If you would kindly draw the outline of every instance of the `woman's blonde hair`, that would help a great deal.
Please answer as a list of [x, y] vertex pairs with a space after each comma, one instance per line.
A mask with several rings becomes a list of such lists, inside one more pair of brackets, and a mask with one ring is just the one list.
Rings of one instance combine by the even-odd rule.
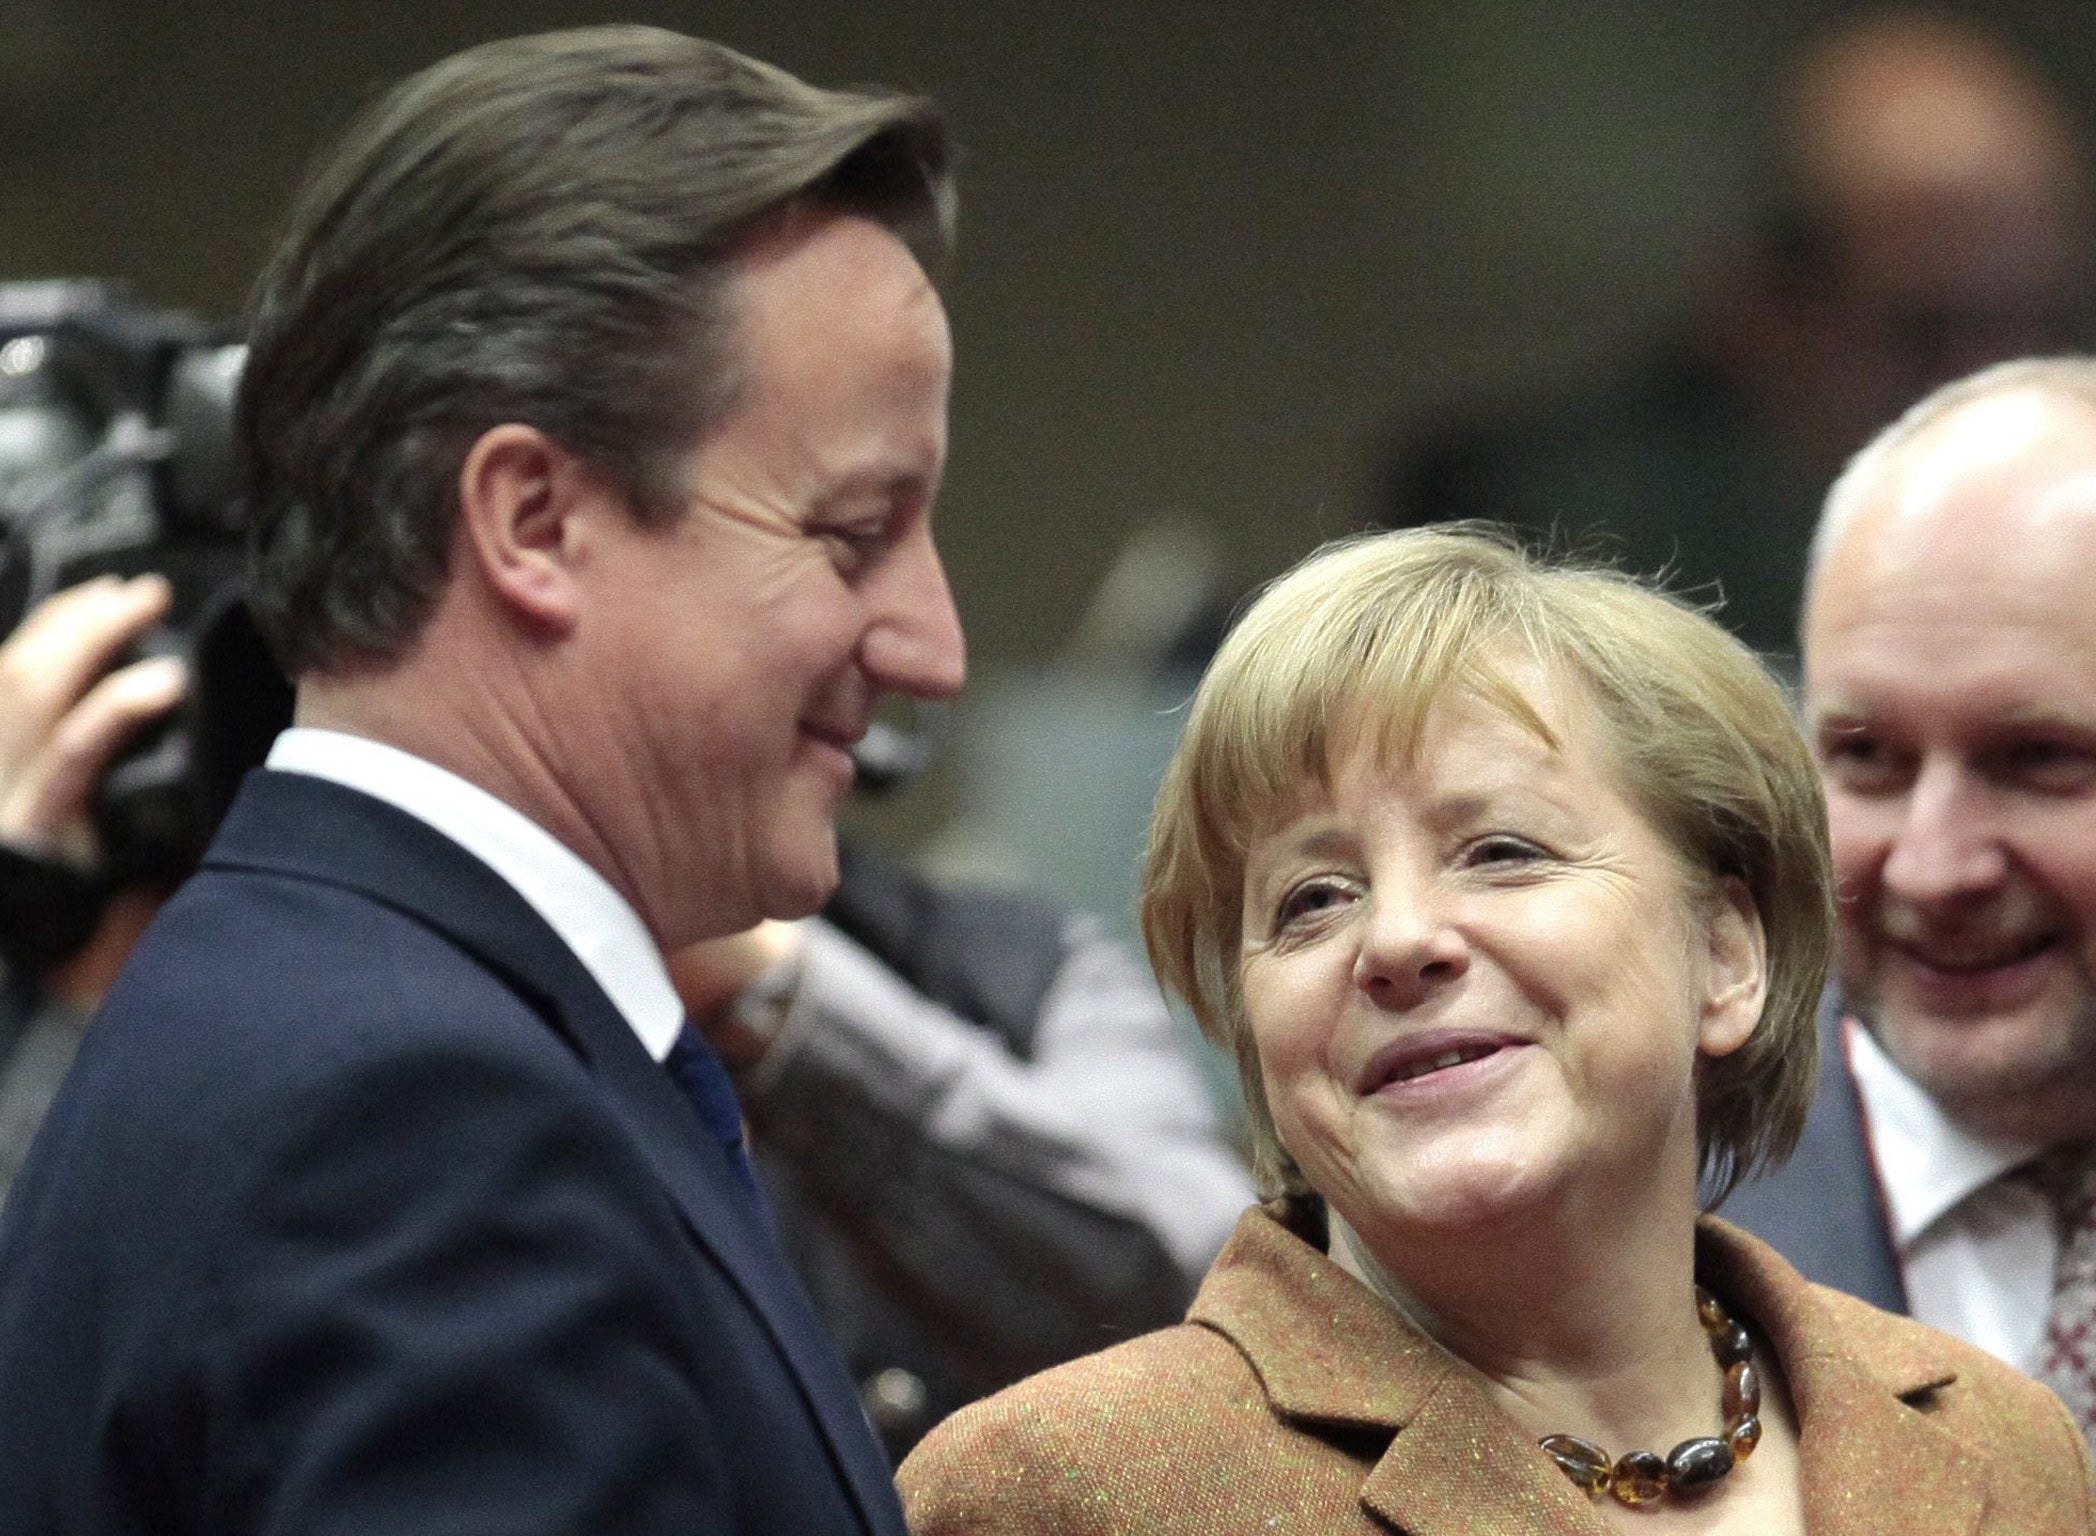
[[1206, 1035], [1235, 1056], [1252, 1121], [1258, 1178], [1270, 1196], [1311, 1192], [1276, 1135], [1239, 986], [1246, 852], [1326, 786], [1340, 756], [1364, 740], [1390, 759], [1410, 751], [1433, 704], [1452, 689], [1471, 691], [1554, 743], [1553, 733], [1512, 679], [1525, 659], [1579, 682], [1623, 791], [1691, 872], [1712, 882], [1735, 877], [1750, 891], [1766, 933], [1770, 985], [1761, 1021], [1743, 1048], [1699, 1066], [1697, 1123], [1703, 1178], [1712, 1204], [1754, 1169], [1786, 1158], [1802, 1127], [1817, 1072], [1815, 1014], [1832, 943], [1831, 880], [1823, 799], [1814, 767], [1782, 692], [1749, 650], [1694, 607], [1612, 569], [1532, 555], [1496, 529], [1463, 525], [1368, 535], [1325, 547], [1271, 585], [1239, 620], [1202, 680], [1155, 806], [1142, 881], [1142, 933], [1161, 980], [1190, 1003]]

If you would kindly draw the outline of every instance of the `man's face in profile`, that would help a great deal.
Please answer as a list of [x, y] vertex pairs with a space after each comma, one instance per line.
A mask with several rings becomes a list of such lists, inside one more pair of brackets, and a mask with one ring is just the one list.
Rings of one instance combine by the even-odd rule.
[[[626, 528], [590, 569], [589, 644], [613, 710], [611, 737], [600, 744], [638, 797], [639, 846], [666, 871], [711, 870], [706, 929], [718, 934], [768, 916], [804, 915], [825, 901], [837, 879], [833, 815], [854, 774], [850, 753], [883, 693], [939, 698], [957, 691], [965, 670], [961, 634], [928, 522], [944, 464], [951, 347], [943, 309], [920, 267], [892, 232], [857, 216], [795, 214], [755, 235], [738, 260], [729, 298], [741, 351], [740, 389], [728, 412], [693, 448], [686, 515], [665, 529]], [[670, 945], [702, 934], [659, 934]]]
[[1971, 403], [1902, 451], [1866, 494], [1817, 575], [1804, 626], [1808, 724], [1826, 785], [1838, 891], [1839, 978], [1844, 998], [1908, 1075], [1974, 1127], [2053, 1140], [2063, 1128], [2096, 1133], [2096, 606], [2087, 599], [2096, 571], [2096, 409], [2021, 390]]

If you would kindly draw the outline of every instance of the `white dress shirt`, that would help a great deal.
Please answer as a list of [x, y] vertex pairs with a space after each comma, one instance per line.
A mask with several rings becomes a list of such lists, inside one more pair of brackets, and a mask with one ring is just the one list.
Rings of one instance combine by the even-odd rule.
[[1867, 1032], [1850, 1020], [1843, 1030], [1849, 1065], [1859, 1094], [1878, 1176], [1887, 1201], [1911, 1313], [1916, 1319], [1976, 1345], [2019, 1369], [2032, 1370], [2043, 1342], [2059, 1241], [2051, 1202], [2026, 1180], [1998, 1178], [2044, 1148], [1978, 1135], [1952, 1121], [1932, 1098], [1901, 1071]]
[[596, 980], [654, 1059], [664, 1060], [681, 1030], [685, 1015], [661, 955], [636, 912], [601, 875], [539, 825], [488, 792], [429, 761], [376, 741], [330, 730], [294, 726], [277, 737], [267, 760], [268, 768], [320, 777], [377, 798], [419, 819], [487, 864], [544, 919]]

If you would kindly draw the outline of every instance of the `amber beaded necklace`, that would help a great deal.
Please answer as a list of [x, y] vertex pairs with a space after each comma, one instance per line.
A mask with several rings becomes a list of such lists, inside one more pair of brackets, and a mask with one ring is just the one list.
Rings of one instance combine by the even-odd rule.
[[1597, 1500], [1606, 1492], [1627, 1505], [1642, 1505], [1667, 1497], [1688, 1498], [1704, 1494], [1750, 1455], [1761, 1437], [1759, 1377], [1752, 1360], [1752, 1341], [1745, 1328], [1734, 1320], [1707, 1290], [1696, 1287], [1698, 1318], [1724, 1375], [1722, 1405], [1725, 1421], [1720, 1435], [1683, 1441], [1664, 1457], [1647, 1450], [1632, 1451], [1612, 1460], [1604, 1449], [1578, 1436], [1557, 1433], [1540, 1439], [1540, 1446], [1575, 1485]]

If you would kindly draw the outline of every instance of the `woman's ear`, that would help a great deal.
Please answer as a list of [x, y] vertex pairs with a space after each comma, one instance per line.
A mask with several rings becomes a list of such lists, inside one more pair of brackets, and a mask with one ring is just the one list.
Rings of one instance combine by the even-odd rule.
[[483, 585], [501, 607], [524, 622], [547, 633], [564, 634], [574, 627], [579, 609], [572, 561], [575, 514], [587, 498], [604, 494], [574, 455], [537, 428], [508, 422], [483, 432], [469, 449], [458, 476], [459, 554], [473, 561]]
[[1759, 1023], [1767, 998], [1768, 982], [1766, 933], [1757, 906], [1744, 881], [1729, 876], [1718, 883], [1707, 904], [1704, 929], [1706, 965], [1698, 1039], [1700, 1052], [1714, 1057], [1728, 1055], [1746, 1043]]

